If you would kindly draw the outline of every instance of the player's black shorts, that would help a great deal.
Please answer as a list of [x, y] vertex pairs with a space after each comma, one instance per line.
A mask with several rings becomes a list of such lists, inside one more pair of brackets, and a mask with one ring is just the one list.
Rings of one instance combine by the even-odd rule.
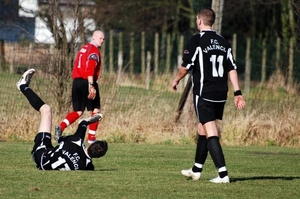
[[41, 132], [37, 134], [34, 141], [34, 145], [31, 153], [33, 159], [36, 164], [36, 167], [39, 169], [46, 170], [50, 168], [43, 168], [43, 162], [45, 162], [46, 155], [47, 151], [49, 151], [53, 149], [53, 146], [51, 142], [51, 133]]
[[194, 105], [197, 117], [198, 117], [198, 121], [203, 124], [204, 124], [208, 122], [213, 121], [217, 119], [222, 120], [225, 104], [225, 102], [213, 102], [205, 100], [197, 95], [194, 95]]
[[96, 108], [100, 109], [101, 108], [100, 101], [100, 96], [98, 84], [97, 82], [93, 82], [95, 83], [93, 85], [96, 91], [96, 96], [94, 100], [89, 100], [87, 97], [89, 93], [88, 88], [88, 80], [86, 79], [81, 78], [77, 78], [73, 80], [72, 89], [72, 100], [73, 110], [76, 111], [84, 111], [86, 107], [88, 111], [94, 111], [92, 110]]

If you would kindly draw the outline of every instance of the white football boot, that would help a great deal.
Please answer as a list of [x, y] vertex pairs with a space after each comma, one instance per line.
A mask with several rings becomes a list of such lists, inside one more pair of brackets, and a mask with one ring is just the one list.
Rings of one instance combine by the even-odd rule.
[[31, 78], [35, 72], [35, 69], [30, 69], [25, 72], [23, 74], [19, 81], [16, 84], [17, 87], [20, 91], [20, 87], [21, 85], [25, 85], [29, 86]]
[[192, 168], [191, 168], [187, 170], [181, 170], [181, 174], [192, 179], [193, 180], [199, 180], [201, 176], [201, 173], [199, 172], [194, 172], [193, 173]]
[[227, 176], [226, 176], [222, 178], [221, 179], [218, 175], [218, 177], [211, 179], [210, 182], [217, 183], [230, 183], [229, 177]]

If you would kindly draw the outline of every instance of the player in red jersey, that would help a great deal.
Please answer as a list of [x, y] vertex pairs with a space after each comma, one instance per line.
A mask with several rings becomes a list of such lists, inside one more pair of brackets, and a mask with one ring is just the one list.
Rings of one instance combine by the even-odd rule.
[[[101, 63], [101, 57], [100, 52], [98, 48], [101, 47], [105, 39], [105, 36], [103, 32], [99, 30], [95, 30], [92, 36], [92, 40], [88, 43], [83, 46], [77, 54], [76, 59], [74, 63], [72, 74], [73, 83], [72, 86], [72, 99], [73, 111], [67, 114], [66, 116], [60, 124], [60, 125], [55, 127], [55, 140], [58, 140], [65, 128], [74, 122], [81, 117], [86, 107], [87, 111], [91, 111], [91, 116], [101, 112], [100, 96], [99, 89], [97, 81], [100, 75]], [[89, 125], [88, 138], [88, 143], [92, 143], [95, 142], [96, 138], [95, 134], [98, 127], [99, 122], [97, 122]]]

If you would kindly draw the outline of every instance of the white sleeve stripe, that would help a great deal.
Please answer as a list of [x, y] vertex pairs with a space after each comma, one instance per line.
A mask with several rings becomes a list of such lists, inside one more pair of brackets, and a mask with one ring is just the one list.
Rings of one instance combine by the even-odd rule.
[[202, 94], [203, 87], [204, 77], [204, 68], [203, 59], [203, 55], [201, 47], [198, 47], [197, 49], [199, 53], [199, 60], [200, 76], [200, 86], [199, 90], [200, 88], [199, 93], [201, 97]]
[[231, 48], [229, 48], [227, 54], [227, 59], [229, 59], [235, 70], [236, 68], [237, 70], [237, 67], [233, 60], [233, 56], [231, 52]]

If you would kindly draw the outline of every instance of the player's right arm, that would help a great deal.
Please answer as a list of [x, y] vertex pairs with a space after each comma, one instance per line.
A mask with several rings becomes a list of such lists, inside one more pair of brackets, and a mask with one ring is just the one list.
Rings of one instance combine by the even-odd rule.
[[175, 92], [177, 90], [177, 86], [182, 78], [188, 73], [188, 69], [187, 71], [186, 67], [181, 66], [176, 77], [175, 78], [172, 82], [172, 87]]

